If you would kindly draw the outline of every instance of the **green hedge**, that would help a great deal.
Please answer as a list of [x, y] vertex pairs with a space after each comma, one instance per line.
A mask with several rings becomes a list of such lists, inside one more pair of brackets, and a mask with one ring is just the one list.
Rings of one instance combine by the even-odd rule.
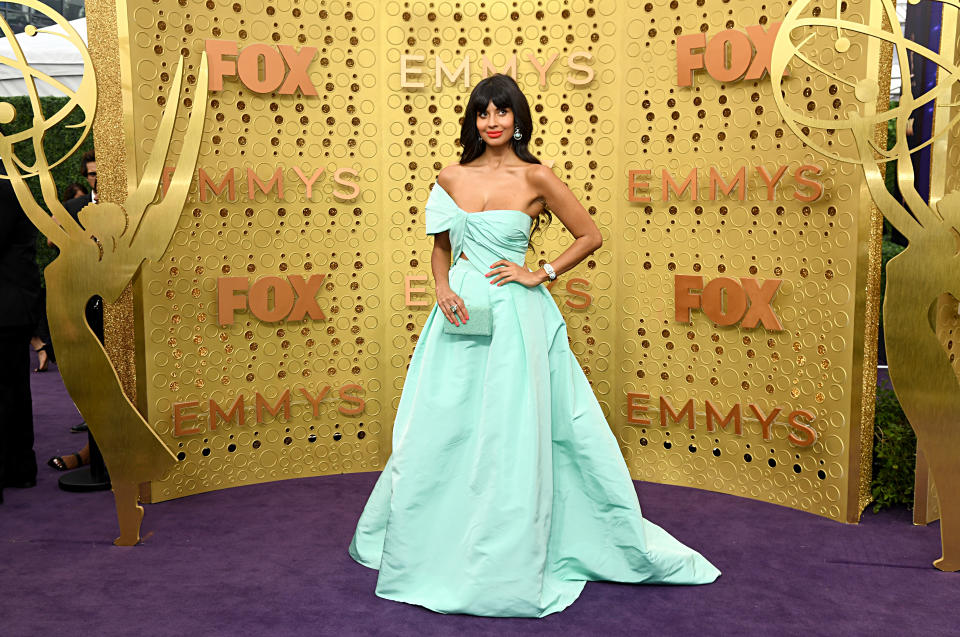
[[[83, 122], [83, 115], [79, 108], [75, 110], [60, 124], [44, 136], [44, 149], [49, 162], [55, 161], [62, 157], [77, 141], [83, 129], [68, 127]], [[86, 179], [80, 174], [80, 159], [85, 152], [93, 149], [93, 137], [90, 133], [72, 157], [52, 169], [59, 196], [70, 183], [78, 182], [87, 187]], [[0, 126], [0, 132], [9, 135], [25, 130], [33, 125], [33, 112], [29, 98], [24, 96], [0, 98], [0, 101], [11, 103], [16, 110], [16, 117], [12, 122]], [[37, 244], [37, 261], [41, 271], [56, 257], [57, 251], [47, 245], [46, 238], [40, 235]], [[49, 118], [67, 103], [68, 97], [41, 97], [40, 101], [44, 117]], [[18, 158], [29, 165], [35, 160], [34, 150], [31, 142], [22, 142], [15, 147]], [[40, 190], [39, 178], [27, 179], [35, 199], [46, 209]]]
[[873, 476], [871, 490], [874, 501], [873, 512], [889, 507], [900, 505], [912, 507], [914, 494], [914, 480], [916, 456], [916, 438], [913, 430], [907, 420], [893, 391], [889, 389], [878, 389], [874, 425]]

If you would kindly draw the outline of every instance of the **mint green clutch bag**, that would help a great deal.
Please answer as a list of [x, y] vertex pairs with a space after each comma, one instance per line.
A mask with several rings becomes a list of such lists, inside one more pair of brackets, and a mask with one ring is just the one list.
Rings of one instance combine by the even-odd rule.
[[488, 336], [492, 336], [492, 315], [490, 306], [474, 306], [468, 307], [469, 319], [465, 322], [461, 322], [461, 326], [456, 326], [443, 316], [443, 332], [449, 334], [457, 335]]

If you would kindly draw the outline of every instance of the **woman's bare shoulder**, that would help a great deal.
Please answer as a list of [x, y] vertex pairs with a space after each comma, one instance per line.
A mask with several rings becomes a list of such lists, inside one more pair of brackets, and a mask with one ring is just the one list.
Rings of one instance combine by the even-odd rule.
[[457, 181], [460, 177], [462, 170], [462, 166], [458, 163], [454, 163], [448, 165], [441, 169], [437, 176], [437, 180], [441, 187], [448, 191]]
[[525, 169], [524, 174], [529, 184], [536, 186], [546, 186], [560, 181], [551, 168], [543, 164], [529, 164]]
[[543, 164], [531, 164], [525, 169], [524, 176], [530, 188], [542, 197], [555, 192], [564, 186], [563, 181], [555, 174], [551, 168]]

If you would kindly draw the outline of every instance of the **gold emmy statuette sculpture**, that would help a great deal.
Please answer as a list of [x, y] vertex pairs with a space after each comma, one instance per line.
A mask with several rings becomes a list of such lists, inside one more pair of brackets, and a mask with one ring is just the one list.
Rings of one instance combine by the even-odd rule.
[[[139, 505], [139, 483], [157, 479], [177, 461], [174, 455], [154, 432], [122, 390], [120, 380], [103, 346], [85, 320], [85, 307], [92, 296], [99, 295], [107, 302], [115, 302], [147, 260], [159, 261], [175, 232], [197, 162], [205, 116], [208, 74], [205, 53], [201, 60], [192, 111], [184, 136], [180, 158], [166, 193], [156, 199], [181, 100], [184, 59], [179, 60], [152, 153], [136, 189], [123, 204], [104, 202], [88, 205], [79, 212], [79, 223], [62, 207], [50, 169], [66, 157], [50, 164], [43, 151], [43, 135], [78, 107], [84, 115], [82, 141], [90, 129], [96, 105], [96, 83], [93, 66], [82, 40], [65, 19], [35, 0], [21, 0], [21, 4], [49, 16], [66, 34], [53, 33], [70, 41], [83, 55], [85, 75], [75, 93], [55, 80], [31, 69], [8, 24], [0, 17], [0, 28], [13, 48], [15, 59], [0, 58], [0, 62], [22, 71], [33, 110], [33, 126], [22, 132], [0, 137], [0, 155], [18, 198], [31, 222], [60, 248], [60, 256], [46, 268], [48, 322], [52, 338], [57, 343], [59, 368], [65, 385], [99, 445], [111, 478], [121, 534], [114, 544], [128, 546], [137, 544], [144, 509]], [[38, 78], [62, 91], [70, 99], [58, 113], [47, 119], [42, 112], [36, 88]], [[39, 177], [44, 202], [52, 214], [47, 213], [33, 198], [24, 178]], [[16, 143], [31, 143], [37, 159], [29, 166], [16, 155]], [[16, 114], [12, 105], [4, 102], [0, 106], [0, 123], [10, 123]], [[28, 26], [27, 36], [44, 32]]]
[[[910, 154], [937, 139], [909, 149], [907, 142], [907, 123], [912, 111], [938, 99], [938, 107], [952, 108], [951, 96], [960, 77], [960, 67], [954, 61], [953, 43], [945, 42], [950, 54], [937, 53], [907, 40], [901, 32], [893, 0], [874, 0], [863, 23], [841, 18], [838, 7], [811, 12], [812, 1], [798, 2], [791, 8], [780, 29], [773, 51], [771, 78], [780, 113], [786, 123], [812, 150], [836, 160], [859, 164], [874, 202], [885, 218], [908, 239], [909, 247], [889, 262], [883, 311], [885, 342], [890, 376], [897, 396], [917, 436], [918, 447], [926, 457], [940, 499], [942, 555], [933, 565], [943, 571], [960, 571], [960, 382], [934, 330], [938, 300], [948, 293], [955, 309], [960, 298], [960, 191], [951, 192], [932, 205], [924, 201], [915, 188]], [[904, 81], [899, 106], [876, 113], [879, 86], [876, 78], [844, 77], [838, 58], [850, 52], [871, 50], [867, 41], [875, 38], [873, 52], [878, 41], [895, 47]], [[800, 112], [786, 104], [802, 76], [818, 72], [850, 96], [839, 118], [818, 118], [813, 107]], [[914, 97], [909, 80], [908, 51], [933, 61], [940, 66], [938, 84], [924, 95]], [[896, 159], [898, 182], [906, 207], [887, 191], [880, 165]], [[877, 143], [876, 129], [895, 117], [897, 141], [890, 150]], [[958, 0], [944, 0], [944, 23], [957, 18]], [[832, 69], [817, 60], [827, 40]], [[939, 137], [958, 122], [958, 115], [941, 127], [938, 121]], [[791, 61], [802, 71], [793, 70], [790, 80], [783, 75]], [[851, 149], [851, 157], [841, 154], [845, 148]], [[815, 130], [823, 139], [811, 136]]]

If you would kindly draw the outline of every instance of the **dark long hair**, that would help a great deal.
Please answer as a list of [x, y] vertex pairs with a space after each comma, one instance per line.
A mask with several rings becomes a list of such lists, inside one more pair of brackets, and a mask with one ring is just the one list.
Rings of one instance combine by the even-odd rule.
[[[486, 146], [479, 134], [476, 124], [477, 113], [486, 110], [491, 101], [497, 108], [508, 108], [513, 112], [515, 127], [520, 128], [521, 140], [514, 139], [512, 131], [505, 131], [510, 137], [510, 142], [515, 153], [522, 160], [528, 163], [541, 164], [540, 160], [529, 151], [528, 146], [533, 134], [533, 123], [530, 109], [527, 99], [511, 76], [503, 74], [495, 74], [480, 81], [471, 92], [464, 114], [460, 137], [462, 152], [459, 163], [464, 164], [474, 160], [483, 154]], [[545, 204], [544, 209], [536, 219], [531, 235], [540, 227], [542, 217], [546, 220], [545, 226], [552, 220], [552, 214]]]
[[77, 196], [78, 193], [84, 195], [88, 194], [88, 190], [82, 184], [74, 182], [68, 185], [64, 190], [61, 199], [63, 203]]

